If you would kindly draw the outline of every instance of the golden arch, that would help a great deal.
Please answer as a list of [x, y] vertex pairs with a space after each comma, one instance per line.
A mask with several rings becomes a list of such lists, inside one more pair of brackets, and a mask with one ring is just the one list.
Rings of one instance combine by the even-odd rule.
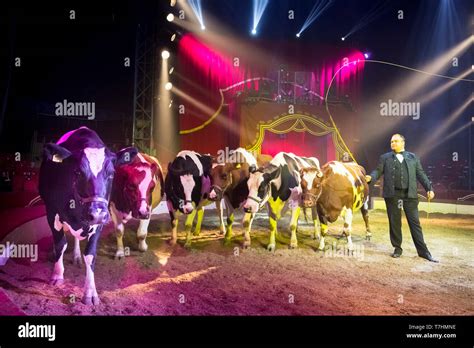
[[336, 129], [326, 124], [322, 121], [318, 119], [313, 115], [295, 113], [297, 114], [283, 114], [275, 117], [274, 120], [268, 122], [268, 124], [261, 120], [257, 130], [255, 142], [245, 148], [248, 150], [255, 153], [261, 153], [261, 146], [264, 140], [266, 131], [276, 134], [285, 134], [293, 131], [298, 132], [307, 132], [315, 136], [321, 136], [331, 134], [336, 151], [338, 161], [346, 152], [338, 137]]

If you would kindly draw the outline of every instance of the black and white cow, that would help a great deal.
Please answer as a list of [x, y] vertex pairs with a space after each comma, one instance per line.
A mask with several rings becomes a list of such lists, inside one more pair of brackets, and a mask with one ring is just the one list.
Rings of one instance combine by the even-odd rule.
[[97, 245], [103, 226], [109, 220], [108, 205], [116, 163], [121, 161], [115, 154], [108, 150], [96, 132], [84, 126], [63, 135], [57, 143], [45, 144], [39, 179], [39, 192], [46, 206], [47, 220], [53, 234], [55, 254], [55, 263], [51, 281], [51, 285], [61, 285], [64, 280], [64, 269], [63, 258], [67, 245], [65, 232], [69, 232], [76, 238], [75, 263], [80, 260], [79, 240], [87, 239], [87, 243], [84, 253], [84, 260], [86, 267], [86, 275], [83, 300], [85, 304], [99, 304], [99, 299], [95, 285], [94, 272]]
[[290, 153], [280, 152], [270, 161], [269, 165], [251, 172], [248, 182], [249, 195], [244, 206], [245, 211], [251, 213], [256, 213], [267, 202], [270, 225], [270, 239], [267, 249], [274, 252], [276, 245], [277, 222], [281, 217], [283, 209], [286, 204], [291, 210], [291, 219], [290, 223], [291, 237], [290, 248], [297, 248], [296, 229], [300, 212], [301, 190], [300, 169], [308, 167], [319, 167], [319, 160], [314, 157], [300, 157]]
[[[198, 211], [198, 221], [202, 221], [203, 206], [209, 204], [208, 196], [211, 188], [211, 178], [210, 173], [212, 165], [212, 157], [209, 155], [204, 155], [191, 151], [186, 150], [180, 152], [173, 161], [168, 166], [168, 171], [165, 181], [165, 193], [171, 221], [172, 231], [171, 243], [176, 245], [177, 239], [177, 227], [179, 214], [190, 214], [191, 219], [187, 218], [187, 226], [190, 219], [192, 223], [195, 212]], [[190, 247], [192, 238], [190, 225], [186, 227], [186, 247]]]

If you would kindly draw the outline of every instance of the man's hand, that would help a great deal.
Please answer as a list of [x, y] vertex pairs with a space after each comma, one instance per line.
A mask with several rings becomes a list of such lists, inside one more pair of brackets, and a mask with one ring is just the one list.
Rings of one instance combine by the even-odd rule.
[[428, 191], [427, 194], [427, 198], [428, 200], [432, 200], [435, 196], [434, 192], [432, 191]]
[[369, 175], [366, 175], [365, 178], [366, 182], [369, 183], [370, 183], [370, 182], [372, 179], [373, 178]]

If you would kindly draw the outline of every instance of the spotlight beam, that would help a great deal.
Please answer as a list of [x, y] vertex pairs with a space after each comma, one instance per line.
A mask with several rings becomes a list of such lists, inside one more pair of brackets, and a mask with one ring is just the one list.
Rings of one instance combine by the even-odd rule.
[[333, 1], [334, 0], [317, 0], [299, 31], [297, 36], [301, 35], [301, 33], [305, 30], [320, 16], [321, 16], [324, 11], [332, 5]]
[[376, 4], [369, 12], [362, 17], [359, 21], [344, 37], [346, 39], [353, 34], [358, 31], [372, 22], [384, 13], [388, 11], [390, 7], [386, 7], [386, 6], [390, 0], [386, 0], [385, 2]]
[[191, 7], [197, 19], [200, 24], [202, 30], [206, 29], [205, 28], [202, 12], [202, 9], [201, 0], [189, 0], [189, 4]]
[[256, 33], [256, 30], [264, 12], [268, 4], [269, 0], [253, 0], [253, 22], [252, 33]]

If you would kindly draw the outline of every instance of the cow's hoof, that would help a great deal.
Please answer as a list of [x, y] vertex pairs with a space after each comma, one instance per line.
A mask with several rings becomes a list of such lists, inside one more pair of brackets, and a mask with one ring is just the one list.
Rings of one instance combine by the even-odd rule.
[[50, 281], [50, 285], [56, 286], [60, 286], [64, 284], [64, 279], [51, 279]]
[[144, 252], [146, 252], [148, 248], [148, 247], [147, 243], [143, 240], [141, 240], [140, 242], [139, 240], [138, 247], [139, 251]]
[[231, 238], [233, 237], [229, 237], [224, 238], [224, 245], [228, 245], [232, 244], [233, 239]]
[[200, 232], [202, 231], [194, 231], [193, 234], [195, 236], [200, 236]]
[[250, 239], [249, 241], [244, 241], [243, 244], [243, 249], [247, 249], [250, 248], [251, 244], [251, 243]]
[[267, 251], [272, 252], [274, 252], [276, 247], [275, 244], [269, 244], [267, 247]]
[[170, 239], [168, 243], [169, 243], [170, 246], [175, 246], [177, 243], [177, 239]]
[[369, 241], [371, 240], [371, 235], [366, 235], [366, 240]]
[[82, 298], [82, 303], [86, 305], [98, 305], [100, 304], [100, 300], [98, 296], [86, 296]]
[[321, 243], [318, 247], [319, 252], [320, 251], [324, 251], [325, 247], [324, 243], [322, 246]]
[[117, 250], [116, 254], [115, 255], [115, 260], [118, 260], [119, 261], [125, 258], [125, 255], [123, 250]]
[[186, 244], [185, 242], [184, 246], [186, 249], [191, 249], [192, 245], [192, 242], [190, 241], [186, 241]]
[[298, 247], [297, 242], [291, 242], [290, 245], [290, 249], [296, 249]]
[[82, 257], [80, 256], [75, 256], [73, 260], [73, 264], [76, 266], [80, 266], [78, 267], [82, 266], [83, 262]]

